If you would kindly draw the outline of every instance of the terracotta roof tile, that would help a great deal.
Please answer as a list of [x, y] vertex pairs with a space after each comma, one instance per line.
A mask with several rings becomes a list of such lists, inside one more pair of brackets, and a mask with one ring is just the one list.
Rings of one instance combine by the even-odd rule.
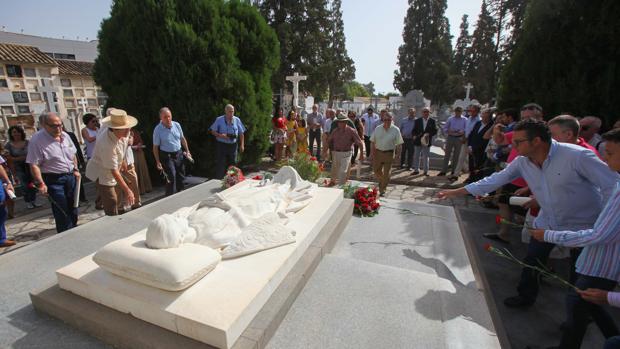
[[50, 57], [42, 52], [36, 47], [13, 44], [5, 43], [0, 43], [0, 61], [15, 63], [34, 63], [48, 65], [56, 65], [56, 62]]
[[92, 76], [94, 64], [95, 63], [78, 61], [66, 60], [56, 60], [59, 67], [59, 75], [67, 75], [88, 76]]

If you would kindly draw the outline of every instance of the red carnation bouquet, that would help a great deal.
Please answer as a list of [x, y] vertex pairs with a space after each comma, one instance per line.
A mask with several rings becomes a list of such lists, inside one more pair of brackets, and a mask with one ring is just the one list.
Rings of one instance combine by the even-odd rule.
[[375, 187], [359, 187], [355, 189], [353, 194], [354, 204], [354, 213], [357, 213], [364, 217], [371, 217], [377, 214], [379, 209], [380, 205], [378, 198], [379, 190]]
[[245, 178], [241, 170], [237, 167], [233, 166], [229, 166], [224, 177], [222, 181], [222, 188], [226, 189], [229, 188], [242, 181], [246, 179]]

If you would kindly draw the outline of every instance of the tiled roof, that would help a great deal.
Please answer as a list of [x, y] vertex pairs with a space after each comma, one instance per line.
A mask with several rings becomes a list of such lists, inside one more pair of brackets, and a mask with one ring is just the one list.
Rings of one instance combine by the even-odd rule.
[[95, 63], [78, 61], [66, 60], [56, 60], [59, 67], [59, 75], [69, 75], [88, 76], [92, 76], [93, 68]]
[[56, 61], [42, 52], [36, 47], [13, 44], [5, 43], [0, 43], [0, 61], [15, 63], [34, 63], [48, 65], [56, 65]]

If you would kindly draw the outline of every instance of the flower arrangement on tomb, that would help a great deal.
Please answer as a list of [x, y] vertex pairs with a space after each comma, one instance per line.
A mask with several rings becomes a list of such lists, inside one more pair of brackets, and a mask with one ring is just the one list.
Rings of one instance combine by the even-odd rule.
[[294, 168], [302, 179], [312, 182], [316, 182], [322, 175], [324, 170], [323, 165], [318, 162], [317, 158], [313, 156], [308, 152], [299, 152], [294, 154], [288, 159], [284, 160], [280, 163], [280, 167], [285, 166], [290, 166]]
[[222, 188], [225, 189], [229, 188], [242, 181], [246, 179], [245, 178], [242, 171], [237, 167], [233, 166], [229, 166], [226, 172], [226, 174], [222, 180]]
[[358, 213], [361, 217], [371, 217], [377, 214], [379, 209], [380, 205], [378, 198], [379, 192], [376, 187], [361, 187], [356, 189], [353, 195], [354, 203], [354, 213]]
[[579, 290], [576, 286], [565, 280], [541, 264], [538, 266], [531, 265], [523, 262], [515, 257], [509, 250], [505, 248], [501, 249], [493, 246], [489, 243], [486, 243], [483, 247], [485, 251], [495, 254], [495, 255], [508, 260], [521, 266], [527, 268], [534, 270], [540, 273], [540, 275], [547, 277], [563, 285], [574, 289], [575, 290]]

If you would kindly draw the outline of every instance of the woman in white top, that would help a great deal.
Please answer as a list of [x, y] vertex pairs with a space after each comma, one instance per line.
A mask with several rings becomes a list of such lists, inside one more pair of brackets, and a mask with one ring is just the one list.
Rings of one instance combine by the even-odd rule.
[[87, 161], [91, 159], [94, 153], [94, 150], [96, 138], [99, 128], [99, 123], [96, 116], [90, 113], [83, 114], [83, 122], [85, 126], [81, 131], [82, 137], [84, 138], [86, 146], [86, 153]]

